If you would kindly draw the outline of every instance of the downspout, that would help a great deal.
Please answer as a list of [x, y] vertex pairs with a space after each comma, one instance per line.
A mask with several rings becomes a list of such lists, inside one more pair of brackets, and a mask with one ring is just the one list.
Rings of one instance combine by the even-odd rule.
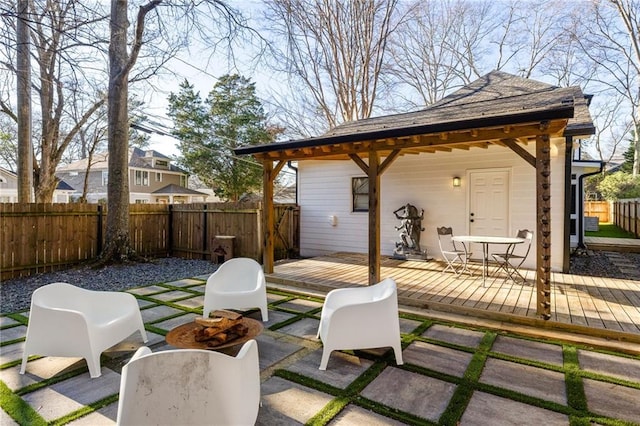
[[295, 203], [297, 206], [298, 202], [298, 168], [292, 165], [292, 161], [291, 160], [287, 162], [287, 166], [291, 169], [295, 171], [295, 183], [296, 187], [295, 196]]
[[564, 243], [563, 256], [563, 265], [562, 267], [563, 273], [568, 273], [570, 266], [570, 259], [571, 243], [570, 239], [571, 209], [571, 184], [573, 148], [573, 138], [570, 136], [565, 136], [565, 148], [564, 187], [564, 220], [563, 239]]
[[582, 174], [578, 179], [578, 191], [579, 197], [578, 210], [579, 216], [577, 221], [578, 229], [578, 243], [576, 249], [574, 250], [574, 254], [587, 254], [587, 247], [584, 241], [584, 235], [583, 231], [584, 223], [584, 195], [583, 186], [584, 178], [598, 174], [602, 172], [603, 164], [601, 161], [599, 170], [590, 173]]

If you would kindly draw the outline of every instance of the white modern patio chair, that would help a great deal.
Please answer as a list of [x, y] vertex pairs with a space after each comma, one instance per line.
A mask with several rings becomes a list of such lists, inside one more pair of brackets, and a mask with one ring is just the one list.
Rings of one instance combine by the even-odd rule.
[[92, 378], [100, 377], [101, 373], [100, 357], [102, 352], [120, 342], [137, 331], [141, 334], [144, 342], [148, 341], [138, 304], [134, 296], [125, 292], [93, 291], [77, 287], [67, 283], [52, 283], [36, 289], [32, 294], [29, 320], [20, 373], [25, 374], [28, 356], [33, 354], [62, 357], [80, 357], [85, 358]]
[[256, 307], [260, 309], [263, 321], [268, 321], [268, 314], [265, 277], [261, 264], [250, 258], [232, 258], [223, 263], [207, 280], [204, 299], [203, 316], [208, 317], [210, 312], [219, 309], [230, 309], [245, 310]]
[[213, 351], [198, 349], [186, 349], [170, 350], [153, 353], [146, 347], [140, 348], [122, 370], [117, 418], [117, 425], [252, 425], [256, 422], [260, 400], [260, 378], [258, 348], [255, 340], [250, 340], [242, 346], [236, 357]]
[[443, 227], [445, 226], [437, 228], [438, 241], [440, 250], [443, 258], [447, 264], [443, 272], [452, 271], [456, 276], [460, 276], [464, 272], [469, 273], [469, 275], [473, 275], [472, 271], [468, 268], [468, 262], [472, 254], [473, 253], [467, 251], [466, 245], [462, 243], [458, 244], [453, 240], [453, 232], [451, 227]]
[[332, 350], [341, 350], [366, 349], [385, 347], [393, 348], [397, 365], [403, 365], [396, 284], [393, 279], [387, 278], [379, 283], [368, 287], [334, 289], [327, 294], [322, 310], [317, 336], [323, 341], [323, 352], [319, 370], [325, 370]]
[[505, 280], [511, 278], [514, 282], [516, 281], [515, 276], [519, 277], [522, 281], [523, 285], [527, 281], [519, 270], [526, 259], [530, 251], [533, 237], [533, 232], [526, 229], [519, 230], [516, 237], [526, 240], [521, 244], [513, 244], [509, 246], [507, 251], [503, 253], [493, 253], [492, 257], [497, 263], [499, 267], [499, 270], [503, 270], [506, 274]]

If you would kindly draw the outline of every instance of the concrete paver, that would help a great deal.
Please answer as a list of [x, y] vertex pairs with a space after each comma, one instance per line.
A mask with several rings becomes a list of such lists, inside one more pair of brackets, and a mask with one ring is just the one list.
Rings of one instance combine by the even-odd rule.
[[388, 367], [362, 391], [362, 395], [367, 398], [393, 408], [412, 413], [418, 416], [435, 422], [439, 419], [446, 408], [456, 388], [454, 384], [430, 377], [412, 373], [393, 367]]
[[304, 424], [329, 402], [333, 398], [327, 394], [286, 380], [278, 377], [273, 377], [262, 383], [261, 388], [261, 404], [256, 425], [264, 426], [283, 425]]
[[301, 312], [308, 312], [314, 309], [322, 307], [321, 303], [313, 301], [301, 299], [295, 299], [295, 300], [278, 304], [277, 307], [287, 309], [294, 311]]
[[434, 324], [423, 333], [423, 336], [442, 341], [463, 346], [472, 347], [477, 347], [484, 336], [484, 333], [467, 329], [437, 324]]
[[28, 394], [22, 398], [46, 420], [51, 421], [61, 417], [70, 412], [80, 409], [85, 405], [96, 401], [118, 392], [120, 383], [120, 375], [108, 369], [103, 368], [101, 376], [95, 379], [87, 380], [88, 372], [64, 381]]
[[417, 341], [410, 344], [403, 352], [403, 360], [408, 363], [458, 377], [463, 377], [468, 365], [472, 358], [472, 354], [424, 342]]
[[320, 360], [321, 362], [322, 349], [318, 349], [287, 368], [288, 371], [295, 372], [333, 386], [344, 389], [369, 368], [374, 362], [344, 353], [335, 351], [333, 352], [326, 371], [319, 370]]
[[[548, 426], [564, 426], [570, 423], [567, 415], [540, 408], [479, 391], [474, 393], [460, 421], [460, 426], [492, 426], [498, 424], [504, 425], [535, 426], [543, 425]], [[499, 423], [496, 419], [500, 419]]]
[[496, 338], [491, 349], [492, 351], [510, 355], [526, 359], [533, 360], [550, 364], [561, 366], [563, 365], [563, 354], [561, 346], [542, 342], [499, 335]]
[[153, 322], [167, 317], [172, 316], [179, 314], [184, 314], [184, 311], [171, 307], [163, 305], [158, 305], [153, 307], [141, 310], [141, 314], [144, 322], [147, 323]]
[[363, 425], [372, 426], [396, 426], [403, 425], [403, 423], [366, 410], [357, 406], [349, 405], [337, 416], [328, 425], [335, 426]]
[[630, 380], [640, 382], [640, 364], [637, 359], [627, 358], [600, 353], [586, 350], [578, 350], [578, 357], [581, 368], [585, 370], [623, 379], [624, 380]]
[[591, 411], [609, 416], [640, 423], [640, 389], [635, 389], [615, 384], [596, 381], [589, 379], [584, 379], [583, 383], [588, 406]]
[[162, 301], [173, 301], [179, 299], [185, 298], [193, 295], [193, 293], [182, 291], [175, 290], [169, 291], [164, 293], [156, 294], [149, 296], [151, 298]]
[[480, 380], [481, 382], [508, 389], [527, 395], [546, 400], [556, 402], [560, 404], [567, 405], [566, 392], [566, 386], [564, 380], [564, 374], [544, 369], [497, 359], [489, 358], [486, 362]]
[[316, 339], [317, 332], [318, 330], [319, 320], [314, 319], [310, 318], [304, 318], [294, 323], [288, 325], [279, 329], [280, 332], [296, 336], [307, 339]]

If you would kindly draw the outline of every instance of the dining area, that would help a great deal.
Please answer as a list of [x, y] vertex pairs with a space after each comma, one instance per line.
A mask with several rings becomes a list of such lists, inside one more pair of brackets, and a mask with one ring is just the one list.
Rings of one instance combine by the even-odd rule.
[[[496, 275], [500, 274], [504, 276], [504, 280], [511, 280], [515, 283], [528, 284], [521, 270], [522, 266], [530, 253], [533, 236], [533, 232], [526, 229], [519, 230], [515, 236], [477, 235], [454, 235], [452, 227], [441, 226], [437, 228], [438, 242], [442, 258], [447, 263], [442, 273], [451, 272], [457, 276], [466, 273], [473, 277], [473, 272], [469, 266], [474, 263], [481, 263], [480, 272], [483, 287], [487, 286], [487, 278], [492, 274]], [[476, 247], [480, 245], [480, 258], [473, 257]], [[489, 267], [491, 263], [495, 266], [491, 272]]]

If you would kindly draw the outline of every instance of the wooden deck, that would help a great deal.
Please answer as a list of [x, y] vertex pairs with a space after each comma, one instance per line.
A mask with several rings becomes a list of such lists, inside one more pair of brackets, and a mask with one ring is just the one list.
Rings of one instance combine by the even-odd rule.
[[[397, 281], [399, 304], [404, 305], [497, 320], [513, 323], [568, 331], [595, 336], [640, 343], [640, 281], [552, 273], [551, 320], [545, 321], [536, 316], [536, 304], [534, 271], [528, 270], [523, 273], [528, 281], [526, 285], [506, 280], [500, 275], [487, 278], [486, 285], [482, 286], [481, 265], [472, 265], [473, 276], [463, 275], [457, 278], [452, 273], [443, 273], [443, 264], [439, 262], [406, 261], [384, 258], [381, 262], [381, 277], [393, 277]], [[276, 264], [274, 272], [266, 278], [271, 283], [290, 285], [328, 292], [332, 289], [367, 284], [368, 271], [366, 254], [337, 253], [332, 255], [299, 260], [284, 261]]]

